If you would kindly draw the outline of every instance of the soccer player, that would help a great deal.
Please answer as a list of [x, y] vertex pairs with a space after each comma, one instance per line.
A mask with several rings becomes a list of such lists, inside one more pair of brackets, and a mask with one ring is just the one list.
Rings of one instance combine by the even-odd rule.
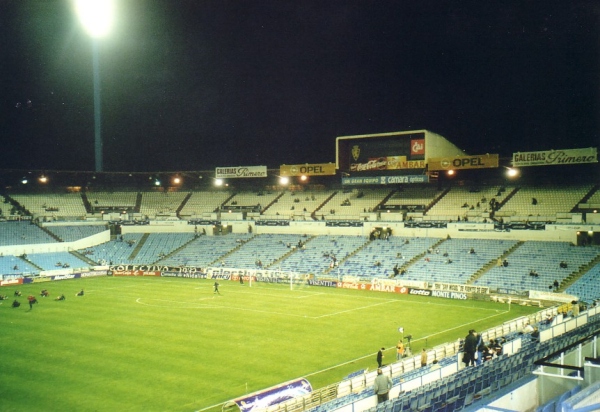
[[215, 280], [214, 287], [213, 295], [216, 294], [217, 294], [221, 295], [219, 291], [219, 286], [220, 286], [218, 282], [216, 281]]
[[30, 311], [33, 307], [33, 304], [38, 302], [34, 295], [29, 295], [27, 299], [30, 307]]

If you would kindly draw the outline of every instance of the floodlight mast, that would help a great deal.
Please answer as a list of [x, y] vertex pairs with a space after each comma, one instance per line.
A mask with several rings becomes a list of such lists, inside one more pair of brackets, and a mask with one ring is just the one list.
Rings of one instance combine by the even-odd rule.
[[92, 39], [93, 86], [94, 92], [94, 122], [95, 172], [103, 172], [103, 146], [101, 130], [101, 95], [98, 44], [98, 40], [109, 33], [112, 26], [114, 11], [114, 2], [111, 0], [75, 0], [75, 8], [81, 23]]

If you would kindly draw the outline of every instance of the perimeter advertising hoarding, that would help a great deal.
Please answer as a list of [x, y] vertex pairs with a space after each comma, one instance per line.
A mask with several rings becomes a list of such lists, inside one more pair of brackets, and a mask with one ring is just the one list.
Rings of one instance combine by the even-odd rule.
[[215, 178], [250, 178], [267, 177], [267, 166], [238, 166], [236, 167], [217, 167], [215, 170]]
[[396, 176], [381, 176], [359, 177], [342, 177], [342, 185], [376, 185], [399, 184], [428, 183], [429, 179], [429, 175], [400, 175]]
[[326, 163], [322, 164], [315, 164], [293, 165], [280, 165], [280, 175], [285, 177], [304, 176], [336, 175], [336, 171], [335, 164], [333, 163]]
[[580, 149], [572, 149], [554, 150], [531, 152], [519, 152], [513, 154], [512, 164], [516, 167], [531, 166], [565, 165], [592, 163], [597, 163], [597, 148], [582, 148]]
[[436, 158], [432, 158], [427, 161], [429, 171], [455, 170], [466, 169], [495, 168], [499, 167], [499, 154], [486, 154], [484, 155], [462, 156]]
[[238, 406], [242, 412], [261, 411], [267, 410], [267, 408], [285, 401], [303, 396], [312, 392], [312, 385], [304, 378], [300, 378], [295, 380], [284, 383], [280, 385], [233, 400]]

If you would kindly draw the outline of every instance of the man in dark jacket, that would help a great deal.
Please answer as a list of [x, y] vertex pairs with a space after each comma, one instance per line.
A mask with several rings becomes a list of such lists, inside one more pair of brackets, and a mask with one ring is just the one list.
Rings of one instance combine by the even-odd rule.
[[383, 365], [383, 356], [384, 358], [383, 351], [386, 349], [382, 347], [377, 353], [377, 360], [378, 366], [380, 369]]
[[467, 367], [468, 366], [475, 365], [475, 352], [476, 354], [478, 340], [476, 331], [472, 329], [469, 333], [465, 338], [464, 345], [464, 354], [463, 361]]

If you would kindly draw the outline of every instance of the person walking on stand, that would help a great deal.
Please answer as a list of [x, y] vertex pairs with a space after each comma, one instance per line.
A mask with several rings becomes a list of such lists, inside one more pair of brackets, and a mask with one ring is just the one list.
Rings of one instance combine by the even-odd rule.
[[384, 375], [381, 368], [377, 368], [377, 376], [374, 381], [374, 387], [373, 385], [374, 392], [377, 396], [377, 402], [379, 403], [387, 401], [389, 398], [389, 392], [392, 387], [392, 381], [390, 377], [386, 375]]
[[422, 350], [421, 357], [421, 367], [423, 367], [427, 366], [427, 361], [428, 355], [426, 349], [427, 348], [423, 348]]

